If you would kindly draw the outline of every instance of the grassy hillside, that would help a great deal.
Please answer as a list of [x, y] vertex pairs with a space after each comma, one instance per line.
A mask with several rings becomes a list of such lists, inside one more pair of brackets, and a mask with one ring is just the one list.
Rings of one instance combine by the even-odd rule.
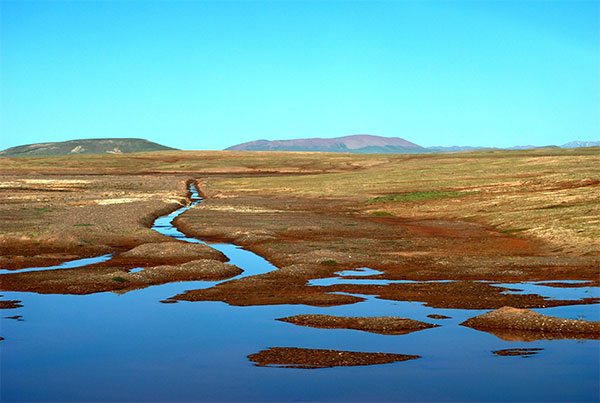
[[6, 157], [27, 156], [58, 156], [84, 154], [116, 154], [155, 151], [174, 150], [174, 148], [161, 145], [144, 139], [132, 138], [109, 138], [105, 139], [90, 139], [74, 140], [62, 142], [40, 143], [20, 146], [9, 148], [0, 152], [0, 156]]

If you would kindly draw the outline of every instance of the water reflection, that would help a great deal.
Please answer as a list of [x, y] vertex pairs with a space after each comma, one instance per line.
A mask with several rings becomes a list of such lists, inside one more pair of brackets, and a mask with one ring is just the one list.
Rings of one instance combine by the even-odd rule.
[[34, 267], [15, 270], [0, 269], [0, 274], [15, 273], [19, 273], [35, 271], [39, 271], [61, 269], [67, 269], [81, 267], [91, 265], [97, 263], [104, 262], [110, 260], [113, 256], [112, 252], [111, 254], [102, 255], [102, 256], [88, 258], [78, 259], [62, 263], [58, 265], [53, 266], [41, 267]]
[[[41, 400], [46, 401], [269, 401], [307, 400], [334, 401], [477, 400], [528, 400], [599, 401], [600, 342], [571, 340], [505, 341], [490, 334], [459, 326], [464, 320], [486, 312], [482, 310], [435, 309], [416, 302], [389, 301], [363, 295], [364, 301], [351, 305], [324, 307], [288, 305], [238, 307], [219, 302], [181, 302], [177, 304], [160, 304], [161, 300], [188, 290], [211, 287], [218, 283], [194, 281], [160, 285], [132, 291], [121, 295], [109, 292], [87, 295], [46, 295], [18, 292], [3, 292], [4, 298], [23, 301], [24, 307], [9, 311], [23, 317], [24, 321], [2, 319], [1, 401]], [[315, 371], [261, 367], [254, 367], [246, 356], [273, 346], [291, 346], [295, 348], [349, 351], [381, 351], [389, 353], [417, 355], [422, 359], [375, 366], [338, 367]], [[300, 314], [323, 314], [343, 316], [397, 316], [441, 324], [438, 328], [397, 337], [343, 329], [324, 329], [300, 327], [273, 319]], [[242, 277], [276, 269], [259, 256], [231, 244], [212, 245], [227, 255], [231, 262], [244, 270]], [[541, 313], [568, 318], [583, 316], [589, 320], [598, 320], [598, 305], [578, 305], [535, 310]], [[519, 360], [502, 359], [489, 352], [523, 348], [544, 350], [542, 354]], [[189, 242], [201, 242], [185, 236], [170, 224], [173, 214], [157, 220], [154, 228]], [[340, 272], [339, 277], [380, 274], [361, 269], [352, 273]], [[429, 319], [427, 315], [445, 315], [451, 319]], [[178, 210], [179, 215], [192, 206]]]
[[437, 283], [453, 282], [450, 280], [432, 280], [424, 282], [423, 281], [405, 280], [370, 279], [344, 278], [347, 277], [367, 277], [375, 275], [385, 274], [380, 271], [368, 268], [357, 268], [355, 269], [347, 270], [336, 272], [338, 277], [323, 278], [310, 280], [308, 282], [308, 286], [323, 286], [342, 285], [346, 284], [353, 285], [378, 285], [401, 284]]
[[[502, 292], [508, 294], [536, 294], [549, 299], [572, 300], [579, 300], [585, 298], [598, 298], [600, 295], [600, 287], [578, 286], [579, 282], [570, 282], [574, 287], [558, 287], [543, 285], [549, 283], [544, 281], [539, 284], [540, 282], [505, 283], [490, 283], [490, 285], [498, 287], [508, 288], [508, 290]], [[566, 280], [557, 283], [560, 283], [570, 284]]]
[[357, 268], [349, 270], [345, 270], [337, 272], [334, 273], [338, 275], [339, 276], [343, 277], [354, 276], [372, 276], [374, 275], [385, 274], [381, 271], [380, 271], [364, 267], [366, 268]]
[[[352, 305], [325, 308], [293, 305], [236, 307], [217, 302], [183, 302], [173, 305], [159, 304], [160, 299], [209, 284], [191, 282], [165, 284], [123, 294], [104, 293], [83, 296], [6, 293], [6, 297], [25, 300], [25, 307], [18, 310], [25, 322], [4, 320], [2, 330], [2, 400], [147, 400], [151, 401], [194, 400], [346, 400], [376, 401], [421, 400], [489, 400], [491, 395], [503, 400], [597, 400], [599, 341], [554, 340], [550, 341], [509, 341], [457, 325], [468, 318], [486, 312], [481, 310], [432, 309], [419, 303], [388, 301], [370, 297], [365, 301]], [[382, 352], [423, 356], [418, 360], [378, 366], [332, 368], [312, 374], [302, 370], [253, 367], [245, 356], [274, 346], [290, 346], [307, 349]], [[439, 321], [442, 327], [397, 337], [340, 329], [304, 328], [272, 319], [302, 313], [326, 314], [344, 316], [390, 315], [425, 320], [429, 314], [442, 314], [453, 318]], [[499, 360], [489, 352], [509, 348], [544, 348], [544, 353], [527, 360]], [[548, 376], [562, 381], [547, 384]]]
[[[191, 194], [191, 202], [189, 206], [183, 207], [165, 216], [157, 218], [153, 224], [152, 229], [164, 235], [172, 237], [186, 242], [206, 244], [226, 255], [229, 260], [228, 262], [242, 269], [243, 273], [226, 281], [264, 273], [278, 269], [265, 259], [252, 252], [232, 244], [218, 243], [213, 243], [209, 244], [205, 242], [192, 237], [189, 237], [177, 229], [172, 223], [175, 218], [191, 208], [202, 202], [203, 199], [200, 196], [197, 187], [192, 183], [189, 187]], [[207, 287], [198, 287], [202, 289]]]

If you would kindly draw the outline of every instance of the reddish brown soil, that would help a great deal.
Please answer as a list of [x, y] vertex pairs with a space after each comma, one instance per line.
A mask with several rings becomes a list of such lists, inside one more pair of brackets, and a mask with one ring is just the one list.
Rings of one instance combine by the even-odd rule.
[[306, 287], [302, 282], [298, 282], [296, 277], [289, 277], [289, 283], [277, 272], [271, 272], [262, 275], [247, 277], [226, 282], [207, 289], [199, 290], [190, 290], [171, 299], [186, 301], [219, 301], [238, 306], [286, 304], [302, 304], [314, 306], [332, 306], [356, 303], [364, 300], [364, 298], [347, 295], [325, 293], [316, 287]]
[[478, 330], [490, 332], [505, 340], [533, 339], [559, 339], [563, 338], [590, 339], [600, 339], [600, 322], [566, 319], [543, 315], [527, 309], [518, 309], [510, 307], [504, 307], [497, 310], [471, 318], [460, 324]]
[[23, 301], [15, 300], [0, 300], [0, 309], [13, 309], [18, 308], [24, 306], [20, 304]]
[[41, 293], [82, 294], [110, 291], [124, 292], [145, 287], [180, 281], [215, 281], [227, 279], [239, 274], [243, 271], [235, 266], [217, 260], [205, 259], [200, 259], [181, 264], [154, 266], [146, 266], [143, 271], [129, 274], [129, 270], [140, 265], [126, 264], [120, 265], [119, 258], [108, 262], [78, 268], [37, 271], [5, 274], [0, 276], [2, 280], [2, 289], [9, 291], [25, 291]]
[[[0, 190], [0, 196], [4, 202], [0, 211], [0, 227], [3, 232], [0, 242], [2, 253], [0, 264], [1, 269], [17, 270], [22, 267], [45, 267], [80, 258], [96, 256], [112, 252], [116, 256], [109, 261], [86, 267], [0, 274], [0, 285], [3, 290], [45, 293], [85, 294], [107, 291], [124, 291], [177, 281], [209, 280], [214, 281], [227, 279], [240, 273], [241, 269], [222, 263], [227, 260], [222, 253], [205, 245], [176, 241], [149, 229], [155, 218], [168, 213], [189, 202], [188, 178], [175, 175], [158, 176], [136, 175], [45, 175], [26, 174], [17, 176], [4, 175], [5, 183], [13, 183], [15, 187]], [[129, 273], [130, 269], [139, 267], [146, 269], [138, 273]], [[33, 181], [37, 186], [23, 187], [27, 181]], [[31, 231], [32, 238], [17, 234], [26, 234]]]
[[600, 281], [588, 281], [586, 282], [577, 283], [555, 282], [540, 282], [535, 284], [537, 285], [550, 287], [563, 288], [571, 288], [592, 287], [596, 287], [600, 286]]
[[451, 319], [451, 317], [443, 315], [435, 314], [431, 314], [426, 316], [429, 318], [436, 319]]
[[[281, 271], [229, 281], [208, 289], [187, 291], [174, 299], [193, 301], [219, 301], [241, 306], [297, 303], [316, 306], [326, 306], [353, 303], [364, 299], [360, 297], [335, 293], [341, 292], [349, 294], [374, 295], [382, 299], [422, 302], [431, 307], [447, 309], [494, 309], [511, 304], [518, 307], [537, 308], [578, 304], [588, 304], [597, 303], [598, 299], [590, 298], [576, 301], [566, 300], [550, 300], [538, 295], [503, 294], [506, 288], [496, 287], [486, 283], [463, 281], [444, 283], [427, 283], [376, 285], [336, 285], [324, 287], [320, 286], [306, 286], [305, 282], [308, 278], [292, 273], [285, 276]], [[319, 277], [328, 277], [319, 273]], [[318, 276], [313, 273], [312, 278]]]
[[541, 348], [515, 348], [513, 349], [508, 349], [493, 351], [493, 354], [500, 356], [520, 356], [525, 358], [530, 357], [544, 350]]
[[204, 244], [189, 243], [182, 241], [172, 242], [148, 243], [136, 247], [126, 252], [122, 253], [119, 257], [123, 259], [130, 259], [133, 261], [141, 263], [167, 263], [186, 262], [196, 259], [206, 259], [217, 260], [223, 262], [227, 261], [227, 257], [219, 251]]
[[[508, 305], [526, 308], [599, 302], [593, 299], [578, 301], [549, 300], [537, 295], [501, 294], [505, 289], [478, 281], [510, 282], [578, 279], [598, 282], [598, 256], [562, 256], [551, 253], [543, 243], [501, 234], [489, 227], [477, 223], [442, 220], [420, 220], [391, 217], [372, 217], [362, 215], [352, 200], [295, 197], [239, 193], [238, 194], [209, 194], [202, 204], [178, 217], [176, 223], [183, 232], [200, 238], [226, 240], [245, 247], [266, 258], [281, 269], [264, 275], [230, 281], [209, 289], [190, 291], [174, 298], [182, 300], [200, 300], [223, 301], [233, 305], [281, 304], [296, 303], [314, 305], [329, 305], [355, 302], [361, 298], [331, 293], [336, 292], [372, 295], [387, 299], [422, 302], [437, 308], [492, 309]], [[413, 284], [365, 285], [337, 285], [326, 287], [310, 287], [305, 283], [314, 278], [336, 277], [336, 271], [365, 267], [383, 271], [381, 275], [369, 276], [368, 279], [411, 280], [424, 282]], [[454, 280], [449, 283], [424, 283], [432, 280]]]
[[383, 364], [417, 359], [422, 357], [415, 355], [409, 355], [385, 353], [376, 353], [356, 352], [332, 350], [296, 348], [286, 347], [273, 347], [255, 354], [247, 356], [249, 360], [255, 363], [255, 366], [273, 366], [283, 368], [290, 368], [313, 369], [343, 366], [357, 366]]
[[[574, 304], [572, 301], [548, 300], [536, 295], [502, 294], [503, 289], [480, 281], [512, 282], [558, 280], [584, 280], [597, 285], [600, 257], [556, 255], [542, 242], [499, 233], [484, 224], [447, 220], [365, 216], [355, 199], [284, 196], [280, 194], [221, 193], [205, 188], [206, 201], [175, 219], [179, 228], [188, 235], [210, 240], [226, 240], [242, 246], [266, 258], [281, 269], [270, 273], [229, 281], [209, 289], [190, 291], [174, 299], [223, 301], [233, 305], [300, 304], [323, 306], [353, 303], [364, 299], [359, 296], [332, 294], [336, 292], [377, 296], [386, 299], [424, 302], [430, 306], [442, 308], [493, 309], [507, 305], [526, 308]], [[81, 268], [0, 275], [1, 289], [55, 293], [88, 293], [112, 290], [126, 290], [173, 281], [206, 279], [206, 274], [196, 270], [151, 270], [159, 264], [176, 267], [199, 257], [174, 254], [149, 258], [147, 254], [134, 252], [139, 245], [160, 244], [141, 248], [160, 248], [173, 240], [148, 229], [154, 219], [183, 205], [189, 197], [185, 184], [193, 177], [178, 172], [115, 173], [108, 175], [57, 172], [40, 174], [28, 172], [2, 175], [6, 182], [49, 180], [71, 180], [60, 185], [21, 185], [22, 189], [0, 189], [1, 268], [11, 269], [52, 265], [68, 260], [115, 252], [117, 257], [109, 262]], [[379, 285], [336, 285], [328, 287], [306, 286], [309, 279], [335, 277], [336, 271], [369, 266], [384, 273], [371, 279], [411, 280], [424, 283]], [[219, 177], [250, 177], [255, 174], [234, 171], [219, 173]], [[193, 178], [210, 182], [211, 175], [195, 172]], [[223, 258], [214, 253], [202, 257], [213, 259], [215, 268]], [[136, 266], [147, 269], [134, 275], [127, 272]], [[136, 199], [130, 202], [110, 204], [123, 198]], [[449, 283], [425, 283], [432, 280], [454, 280]], [[228, 278], [233, 271], [228, 269], [218, 278]], [[574, 303], [594, 303], [598, 300], [588, 299]], [[128, 281], [115, 281], [116, 276]]]
[[299, 315], [277, 319], [277, 320], [295, 324], [295, 325], [329, 329], [352, 329], [381, 334], [392, 335], [402, 335], [429, 328], [438, 327], [438, 325], [431, 324], [405, 318], [395, 317], [344, 317], [314, 314], [310, 315]]
[[326, 287], [321, 287], [331, 292], [342, 292], [356, 294], [374, 295], [378, 298], [391, 300], [424, 302], [426, 306], [448, 309], [494, 309], [509, 305], [525, 308], [540, 308], [569, 305], [586, 304], [592, 304], [600, 302], [597, 298], [589, 298], [575, 301], [569, 300], [559, 300], [547, 299], [541, 296], [533, 294], [503, 294], [508, 288], [493, 286], [486, 283], [466, 281], [442, 282], [427, 282], [407, 284], [371, 285], [338, 285]]

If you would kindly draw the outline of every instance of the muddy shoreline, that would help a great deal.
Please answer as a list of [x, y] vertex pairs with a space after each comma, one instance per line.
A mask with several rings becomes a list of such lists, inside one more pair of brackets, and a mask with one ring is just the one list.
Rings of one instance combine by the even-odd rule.
[[[166, 282], [200, 278], [201, 274], [182, 269], [158, 276], [158, 266], [179, 267], [194, 259], [213, 259], [215, 268], [222, 262], [217, 256], [152, 256], [132, 251], [153, 244], [165, 246], [172, 240], [149, 229], [153, 220], [189, 202], [188, 184], [194, 182], [207, 200], [175, 219], [175, 225], [186, 235], [209, 241], [227, 241], [258, 254], [280, 269], [269, 273], [225, 282], [204, 290], [193, 290], [174, 296], [174, 300], [199, 301], [221, 301], [233, 305], [303, 304], [318, 306], [349, 304], [363, 300], [359, 295], [402, 301], [418, 301], [437, 308], [495, 309], [505, 306], [531, 308], [598, 303], [597, 298], [574, 300], [549, 299], [535, 294], [512, 294], [492, 283], [519, 283], [527, 281], [581, 280], [598, 287], [599, 256], [557, 253], [545, 240], [501, 232], [486, 224], [442, 217], [401, 217], [375, 214], [353, 198], [261, 192], [214, 186], [228, 181], [252, 181], [303, 174], [315, 178], [337, 172], [361, 172], [371, 167], [373, 157], [365, 157], [364, 165], [348, 164], [346, 156], [340, 156], [339, 164], [322, 169], [309, 169], [310, 165], [302, 161], [302, 167], [266, 169], [267, 160], [260, 160], [253, 169], [241, 168], [186, 170], [148, 169], [153, 157], [133, 156], [132, 161], [141, 165], [93, 174], [77, 167], [58, 169], [45, 168], [34, 174], [26, 170], [4, 170], [3, 205], [0, 218], [4, 218], [0, 267], [7, 269], [49, 266], [71, 259], [116, 253], [112, 261], [81, 268], [0, 275], [1, 289], [55, 293], [88, 293], [123, 289], [123, 284], [115, 284], [114, 277], [125, 278], [133, 288]], [[368, 277], [373, 280], [410, 281], [414, 283], [381, 285], [353, 284], [310, 287], [309, 280], [333, 277], [339, 270], [367, 267], [383, 273]], [[161, 156], [166, 164], [188, 160]], [[143, 274], [130, 275], [129, 270], [143, 267]], [[128, 158], [119, 158], [120, 165], [129, 163]], [[152, 280], [141, 278], [152, 272]], [[212, 157], [210, 164], [219, 162]]]
[[420, 356], [399, 354], [358, 352], [316, 349], [308, 349], [288, 347], [272, 347], [258, 353], [249, 355], [248, 359], [256, 364], [254, 366], [265, 366], [283, 368], [314, 369], [335, 367], [342, 366], [360, 366], [367, 365], [388, 364], [396, 362], [412, 360], [421, 358]]
[[328, 315], [298, 315], [275, 319], [281, 321], [291, 323], [295, 325], [327, 329], [347, 329], [358, 330], [380, 334], [393, 335], [401, 335], [410, 333], [421, 330], [437, 327], [440, 325], [427, 323], [405, 318], [395, 317], [343, 317]]
[[[506, 294], [502, 288], [493, 286], [492, 282], [504, 283], [529, 281], [584, 280], [598, 286], [597, 269], [599, 259], [594, 256], [561, 256], [551, 253], [543, 243], [504, 235], [478, 224], [439, 220], [408, 220], [367, 217], [356, 213], [346, 200], [309, 200], [282, 196], [246, 194], [214, 195], [206, 192], [208, 197], [203, 205], [178, 217], [175, 224], [184, 232], [197, 238], [226, 240], [259, 254], [281, 269], [263, 276], [227, 282], [205, 290], [189, 291], [174, 298], [189, 301], [220, 301], [239, 306], [296, 303], [318, 306], [343, 304], [358, 301], [357, 297], [332, 293], [360, 294], [401, 301], [420, 301], [437, 308], [493, 309], [508, 305], [523, 308], [536, 308], [565, 305], [598, 303], [597, 299], [592, 298], [575, 302], [571, 300], [550, 300], [537, 295]], [[368, 278], [375, 280], [413, 280], [419, 284], [307, 286], [309, 280], [332, 277], [336, 271], [366, 267], [384, 272]], [[447, 283], [432, 283], [439, 280], [451, 281]]]
[[[369, 295], [400, 301], [418, 301], [437, 308], [494, 309], [509, 305], [520, 308], [530, 308], [597, 303], [597, 299], [578, 300], [549, 300], [540, 296], [504, 294], [505, 289], [480, 281], [515, 282], [530, 281], [585, 280], [594, 285], [599, 283], [596, 276], [598, 258], [548, 255], [548, 251], [535, 242], [502, 235], [478, 224], [451, 221], [405, 220], [357, 215], [346, 200], [311, 200], [270, 196], [236, 195], [225, 197], [211, 194], [200, 187], [200, 193], [207, 198], [204, 203], [176, 218], [174, 223], [183, 233], [207, 240], [226, 240], [259, 254], [281, 269], [264, 275], [226, 282], [205, 290], [191, 290], [172, 299], [191, 301], [221, 301], [235, 305], [300, 304], [327, 306], [356, 303], [361, 297], [333, 293]], [[120, 244], [117, 255], [110, 261], [88, 267], [38, 273], [17, 273], [0, 275], [3, 290], [82, 294], [112, 290], [127, 290], [168, 282], [206, 279], [203, 274], [180, 270], [151, 276], [151, 280], [142, 277], [159, 271], [150, 268], [181, 265], [195, 258], [223, 259], [209, 252], [204, 256], [187, 255], [176, 252], [162, 256], [151, 254], [152, 244], [162, 249], [171, 243], [162, 235], [154, 234], [149, 240], [161, 239], [160, 243], [128, 239], [129, 247]], [[411, 280], [420, 282], [413, 284], [306, 286], [309, 280], [331, 277], [339, 270], [367, 267], [384, 272], [368, 278], [376, 280]], [[175, 210], [180, 204], [163, 207], [151, 213], [138, 213], [138, 225], [146, 228], [152, 223], [150, 219]], [[189, 203], [189, 183], [202, 184], [196, 179], [186, 179], [180, 186], [180, 196]], [[138, 267], [146, 269], [143, 275], [129, 276], [128, 271]], [[15, 269], [32, 260], [25, 258], [7, 267]], [[78, 255], [87, 256], [91, 250], [77, 247]], [[115, 283], [114, 277], [124, 278], [127, 284]], [[284, 222], [287, 227], [272, 228]], [[54, 261], [44, 257], [46, 265]], [[20, 248], [10, 250], [19, 254]]]
[[600, 339], [600, 322], [558, 318], [523, 309], [518, 309], [511, 307], [505, 307], [469, 319], [460, 325], [491, 333], [505, 340], [510, 340], [571, 339]]

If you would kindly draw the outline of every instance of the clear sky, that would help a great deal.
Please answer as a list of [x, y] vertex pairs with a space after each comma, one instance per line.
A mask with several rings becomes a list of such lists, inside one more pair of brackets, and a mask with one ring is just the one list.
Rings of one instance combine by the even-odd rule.
[[0, 149], [28, 143], [102, 137], [140, 137], [182, 149], [220, 149], [246, 141], [369, 134], [404, 138], [421, 145], [464, 145], [497, 146], [562, 144], [574, 140], [600, 140], [600, 3], [596, 1], [293, 1], [184, 1], [102, 1], [42, 2], [0, 0]]

